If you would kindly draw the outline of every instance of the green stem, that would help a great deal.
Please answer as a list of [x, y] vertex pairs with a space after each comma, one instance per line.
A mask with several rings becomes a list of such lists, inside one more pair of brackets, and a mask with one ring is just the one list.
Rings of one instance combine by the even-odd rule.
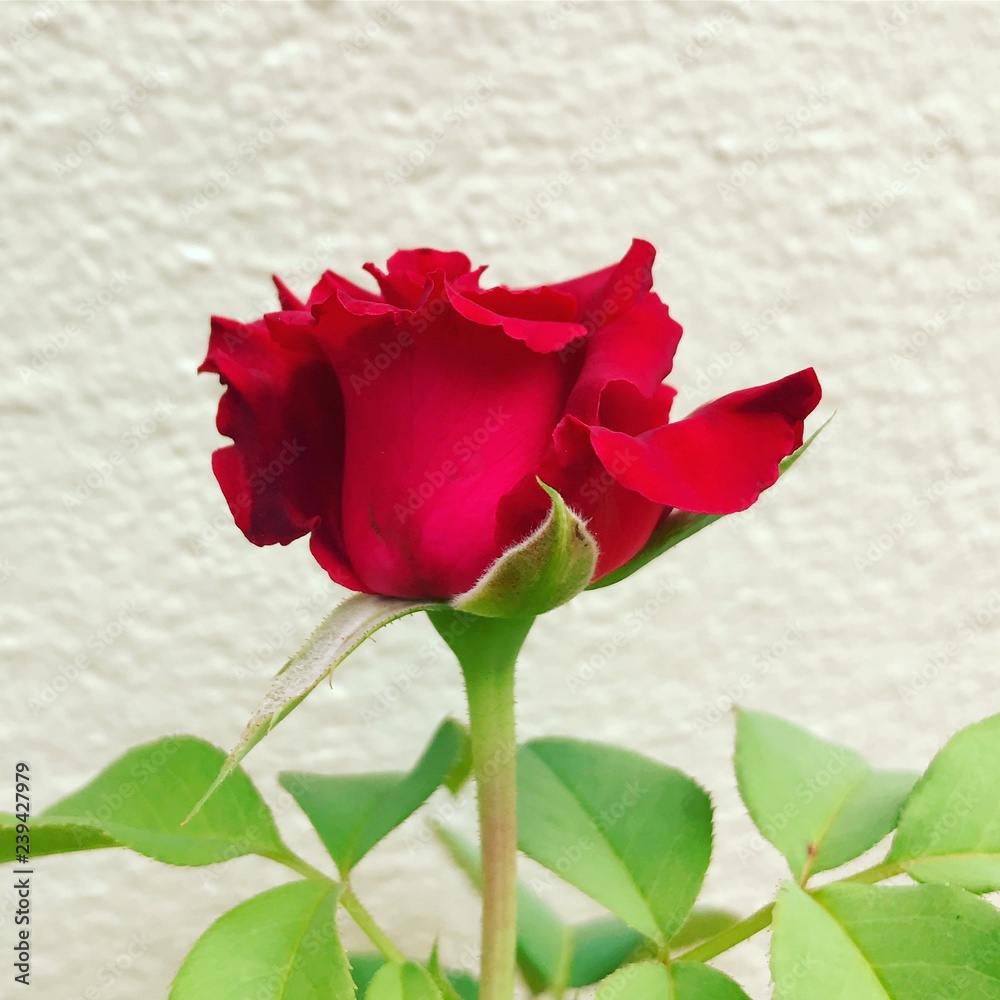
[[699, 962], [706, 962], [739, 944], [763, 930], [770, 925], [775, 904], [771, 902], [743, 920], [720, 932], [708, 940], [679, 956], [679, 960]]
[[[706, 962], [729, 950], [768, 927], [772, 921], [775, 903], [771, 902], [753, 914], [679, 956], [679, 960], [699, 962]], [[851, 876], [846, 877], [829, 884], [873, 884], [901, 874], [903, 870], [894, 862], [884, 862]], [[806, 890], [812, 892], [817, 890]]]
[[459, 659], [465, 681], [469, 710], [473, 770], [477, 787], [483, 878], [482, 949], [479, 1000], [513, 1000], [516, 960], [517, 838], [516, 815], [516, 749], [514, 684], [516, 659], [534, 619], [487, 619], [457, 612], [433, 612], [430, 619]]
[[904, 869], [895, 862], [885, 862], [838, 881], [843, 883], [874, 884], [904, 873]]
[[331, 882], [335, 881], [304, 859], [288, 849], [286, 853], [266, 855], [269, 859], [277, 862], [305, 877], [305, 878]]
[[371, 915], [356, 896], [350, 886], [345, 885], [339, 900], [345, 909], [359, 927], [376, 947], [386, 960], [393, 963], [402, 963], [406, 961], [406, 957], [393, 943], [377, 924]]
[[[388, 962], [401, 963], [406, 961], [405, 955], [393, 943], [358, 899], [347, 882], [343, 882], [339, 902]], [[269, 858], [302, 875], [306, 878], [334, 883], [330, 877], [293, 852], [269, 855]]]

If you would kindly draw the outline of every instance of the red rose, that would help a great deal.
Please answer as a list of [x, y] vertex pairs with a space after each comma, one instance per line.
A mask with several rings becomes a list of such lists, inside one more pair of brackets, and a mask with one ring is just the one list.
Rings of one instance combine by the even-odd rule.
[[403, 597], [451, 598], [468, 590], [494, 560], [538, 526], [552, 505], [537, 479], [559, 491], [569, 507], [585, 519], [600, 548], [595, 580], [619, 567], [636, 554], [669, 509], [725, 514], [748, 508], [778, 476], [778, 462], [802, 443], [803, 421], [820, 400], [820, 387], [812, 369], [717, 399], [680, 420], [668, 420], [675, 391], [664, 384], [682, 331], [651, 287], [654, 247], [637, 239], [619, 264], [572, 281], [530, 289], [484, 288], [465, 255], [422, 249], [395, 253], [384, 272], [366, 264], [381, 290], [377, 295], [327, 271], [304, 303], [275, 278], [282, 310], [247, 325], [215, 317], [204, 371], [216, 372], [228, 388], [219, 404], [218, 429], [236, 443], [213, 454], [213, 467], [238, 526], [255, 545], [284, 544], [310, 533], [312, 554], [337, 583], [354, 590]]

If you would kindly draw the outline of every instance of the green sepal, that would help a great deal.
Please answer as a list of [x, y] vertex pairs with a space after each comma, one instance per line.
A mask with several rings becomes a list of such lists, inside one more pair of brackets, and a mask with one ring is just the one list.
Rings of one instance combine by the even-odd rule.
[[536, 616], [564, 604], [586, 588], [594, 574], [598, 555], [597, 542], [587, 529], [585, 521], [567, 506], [559, 493], [539, 480], [539, 484], [551, 499], [552, 505], [546, 519], [529, 537], [506, 551], [490, 566], [473, 588], [452, 600], [451, 605], [455, 610], [490, 618], [523, 618]]
[[193, 808], [189, 819], [194, 816], [225, 779], [254, 747], [338, 666], [368, 638], [381, 628], [400, 618], [420, 611], [448, 607], [440, 602], [407, 600], [368, 594], [355, 594], [338, 605], [317, 628], [306, 643], [285, 665], [275, 678], [263, 702], [247, 724], [239, 741], [228, 755], [218, 775]]

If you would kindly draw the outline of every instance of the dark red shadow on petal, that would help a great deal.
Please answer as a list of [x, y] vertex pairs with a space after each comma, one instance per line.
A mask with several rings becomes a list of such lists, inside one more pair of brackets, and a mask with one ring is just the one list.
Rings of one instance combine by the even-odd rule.
[[326, 540], [326, 561], [320, 561], [336, 582], [355, 590], [366, 590], [347, 559], [340, 530], [344, 437], [342, 398], [336, 376], [323, 355], [303, 339], [296, 350], [277, 343], [262, 320], [248, 325], [213, 317], [208, 355], [199, 370], [218, 374], [227, 389], [219, 403], [217, 422], [219, 432], [233, 439], [234, 445], [215, 451], [212, 466], [237, 525], [251, 542], [258, 545], [286, 544], [314, 530]]

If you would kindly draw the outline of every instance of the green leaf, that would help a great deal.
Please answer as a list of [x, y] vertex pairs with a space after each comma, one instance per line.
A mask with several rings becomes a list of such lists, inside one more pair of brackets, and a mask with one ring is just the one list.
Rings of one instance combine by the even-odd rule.
[[598, 991], [595, 1000], [748, 1000], [747, 995], [735, 982], [716, 969], [697, 963], [672, 963], [668, 968], [656, 962], [648, 961], [625, 967], [606, 980]]
[[552, 501], [549, 513], [541, 525], [523, 541], [504, 552], [469, 591], [453, 599], [451, 605], [455, 610], [492, 618], [524, 618], [533, 617], [564, 604], [586, 588], [594, 573], [598, 554], [597, 542], [587, 529], [585, 521], [567, 506], [558, 492], [537, 480]]
[[709, 966], [697, 963], [679, 962], [671, 964], [671, 974], [674, 980], [677, 1000], [750, 1000], [739, 985], [723, 973]]
[[168, 1000], [306, 1000], [345, 1000], [356, 996], [347, 958], [340, 943], [336, 920], [339, 887], [317, 879], [289, 883], [259, 894], [223, 915], [204, 933], [185, 960], [174, 981]]
[[710, 907], [700, 908], [696, 907], [680, 929], [670, 941], [670, 948], [675, 950], [689, 947], [716, 935], [738, 922], [742, 918], [730, 911]]
[[403, 617], [420, 611], [448, 607], [436, 602], [406, 600], [359, 593], [353, 595], [335, 608], [312, 634], [307, 642], [285, 665], [275, 678], [263, 702], [246, 726], [237, 744], [226, 758], [218, 775], [192, 809], [192, 816], [196, 813], [249, 752], [341, 663], [368, 638], [381, 628]]
[[790, 882], [782, 887], [775, 910], [771, 965], [775, 1000], [923, 1000], [938, 997], [1000, 1000], [1000, 914], [988, 903], [961, 889], [943, 886], [878, 887], [843, 883], [822, 889], [811, 896]]
[[368, 989], [365, 1000], [443, 1000], [441, 993], [428, 972], [415, 963], [408, 962], [404, 964], [387, 964], [376, 974]]
[[[588, 590], [600, 589], [625, 579], [676, 545], [704, 529], [725, 515], [692, 513], [675, 510], [659, 525], [643, 549], [627, 563], [589, 586]], [[812, 444], [833, 418], [832, 415], [794, 452], [780, 463], [780, 474], [784, 475], [798, 460]]]
[[[605, 977], [629, 959], [647, 939], [616, 918], [601, 919], [576, 926], [566, 925], [523, 881], [519, 881], [517, 903], [517, 962], [523, 977], [533, 993], [538, 994], [559, 984], [574, 988], [590, 985]], [[438, 826], [434, 831], [451, 856], [477, 889], [482, 890], [481, 855], [477, 847], [453, 831]]]
[[82, 835], [91, 846], [123, 846], [156, 860], [174, 865], [207, 865], [255, 853], [277, 859], [288, 856], [270, 810], [244, 771], [236, 770], [223, 785], [212, 804], [186, 825], [181, 825], [206, 783], [213, 779], [226, 755], [205, 741], [189, 736], [174, 736], [131, 749], [80, 790], [59, 801], [35, 820], [41, 830], [48, 826], [99, 829], [113, 844], [91, 843], [96, 837], [88, 831]]
[[375, 975], [386, 963], [386, 959], [380, 953], [350, 953], [349, 958], [352, 978], [355, 984], [357, 995], [357, 1000], [365, 1000], [368, 988]]
[[599, 902], [639, 932], [663, 945], [675, 934], [694, 905], [708, 865], [712, 843], [711, 804], [705, 792], [683, 774], [640, 755], [600, 744], [549, 738], [524, 745], [518, 753], [518, 838], [521, 851]]
[[758, 829], [785, 857], [796, 879], [838, 867], [862, 854], [894, 830], [902, 805], [917, 777], [910, 773], [874, 771], [857, 752], [822, 740], [803, 729], [770, 714], [741, 710], [737, 716], [736, 771], [740, 793]]
[[460, 747], [452, 768], [444, 779], [443, 784], [453, 796], [457, 795], [467, 783], [472, 773], [473, 764], [470, 735], [467, 726], [451, 720], [461, 731]]
[[629, 961], [646, 942], [646, 938], [615, 917], [599, 919], [567, 928], [570, 937], [571, 957], [567, 985], [572, 988], [584, 987], [598, 982]]
[[372, 848], [416, 811], [462, 764], [468, 753], [468, 737], [464, 727], [449, 718], [442, 723], [419, 761], [409, 773], [383, 773], [341, 776], [322, 776], [288, 771], [280, 775], [280, 783], [293, 796], [310, 820], [344, 878]]
[[[349, 957], [351, 964], [351, 971], [357, 990], [357, 1000], [365, 1000], [371, 981], [382, 967], [386, 965], [386, 959], [379, 954], [352, 954]], [[478, 1000], [478, 985], [472, 977], [463, 972], [445, 971], [447, 985], [460, 1000]], [[453, 1000], [442, 986], [438, 978], [442, 971], [435, 952], [429, 963], [429, 973], [443, 996], [444, 1000]]]
[[1000, 890], [1000, 714], [963, 729], [951, 739], [933, 760], [905, 805], [888, 859], [897, 863], [917, 881], [952, 884], [980, 893]]
[[618, 971], [603, 983], [597, 992], [595, 1000], [674, 1000], [675, 995], [670, 975], [666, 968], [658, 962], [648, 961], [625, 967]]
[[[30, 859], [48, 855], [122, 846], [97, 826], [83, 823], [53, 822], [39, 816], [29, 819], [30, 837]], [[18, 855], [16, 839], [17, 819], [13, 814], [0, 813], [0, 864], [15, 861]]]
[[448, 972], [441, 967], [436, 942], [428, 962], [428, 970], [433, 980], [442, 994], [443, 1000], [478, 1000], [478, 983], [469, 975], [459, 972]]

